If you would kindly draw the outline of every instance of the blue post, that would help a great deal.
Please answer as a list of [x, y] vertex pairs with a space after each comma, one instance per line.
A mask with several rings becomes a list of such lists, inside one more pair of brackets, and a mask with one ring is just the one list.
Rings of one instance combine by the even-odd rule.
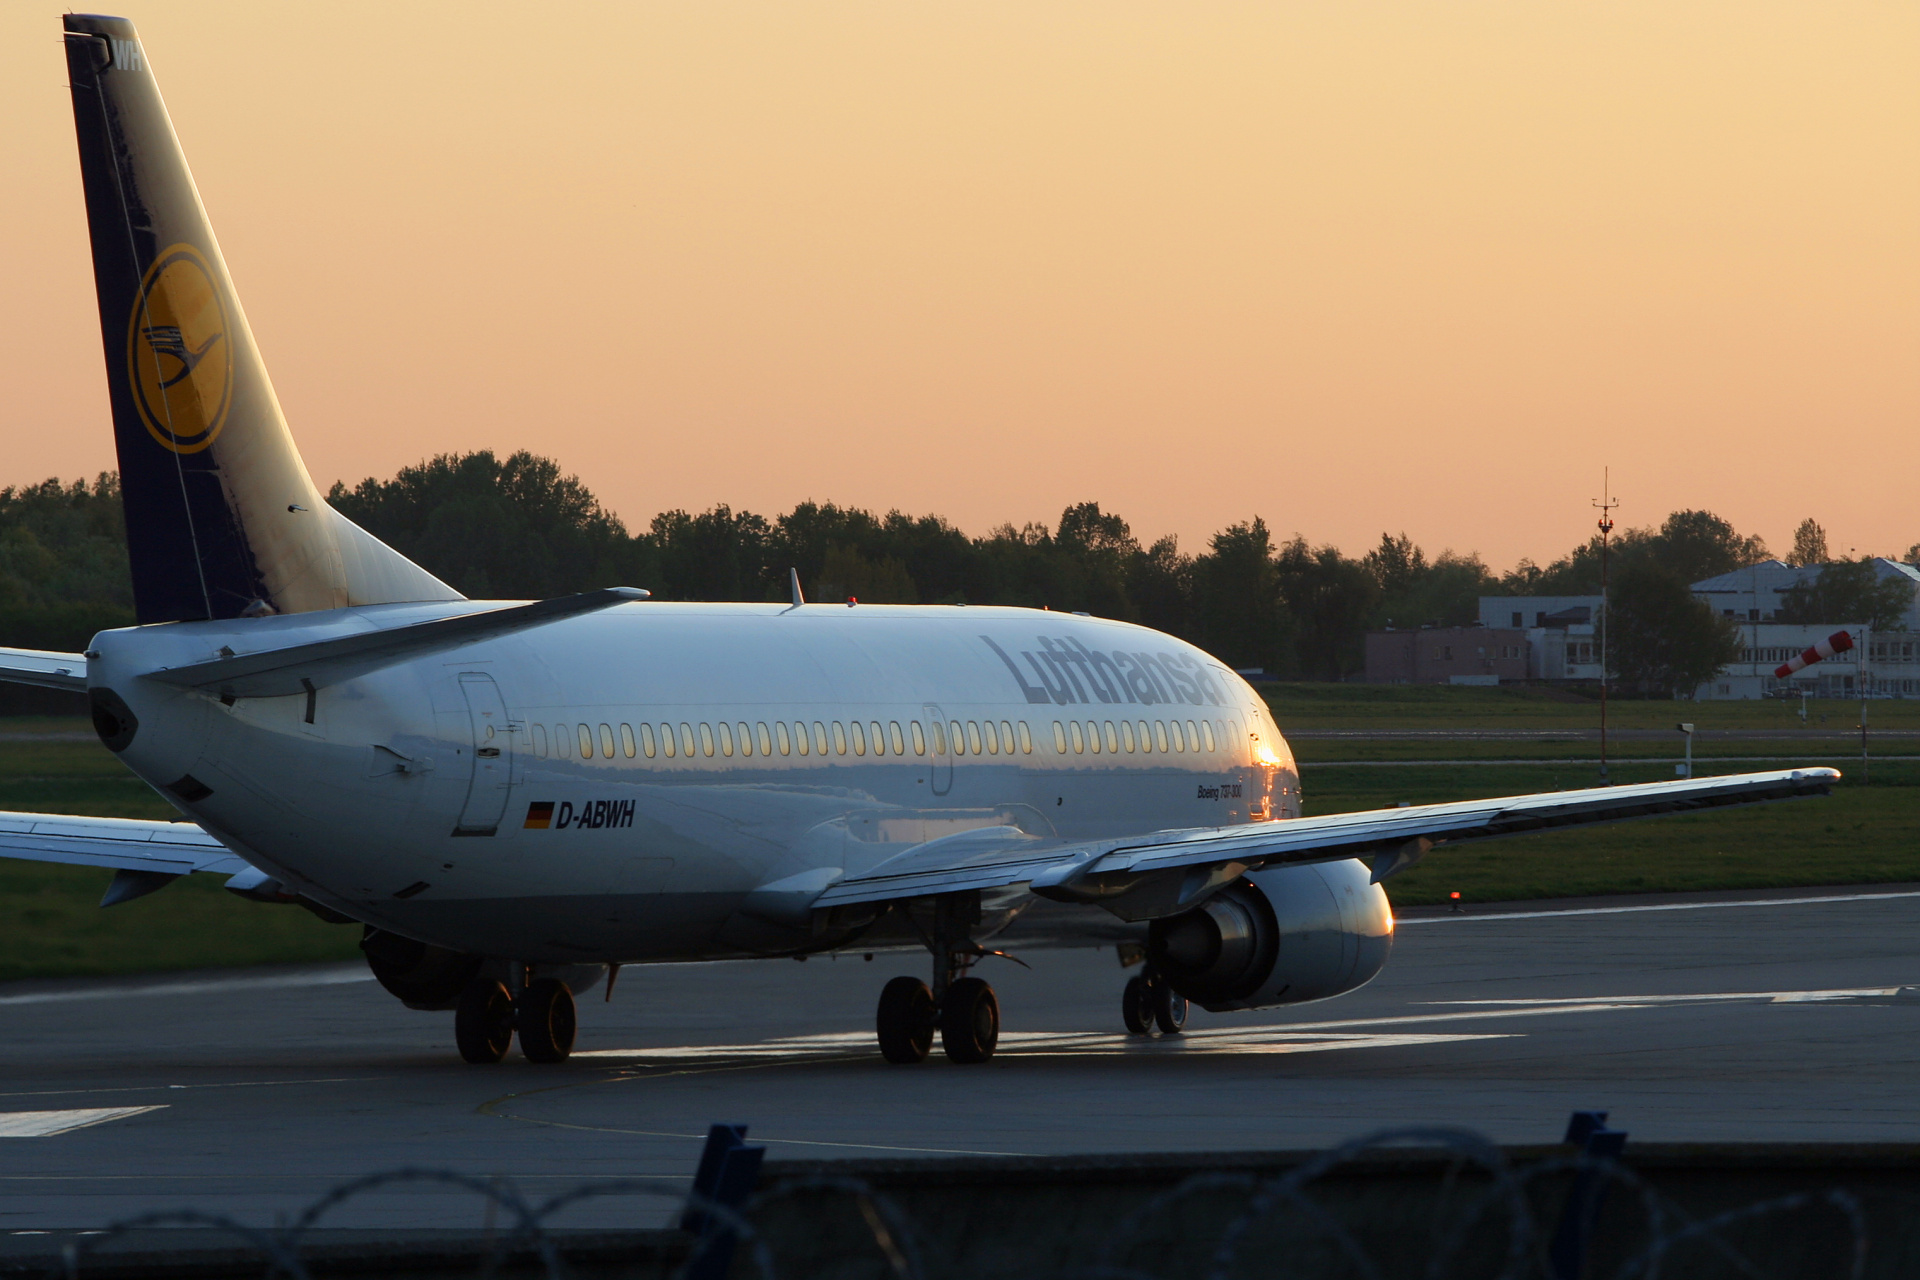
[[[1573, 1179], [1549, 1253], [1550, 1270], [1553, 1280], [1580, 1280], [1585, 1265], [1591, 1231], [1599, 1213], [1608, 1185], [1598, 1170], [1589, 1168], [1580, 1170]], [[1628, 1133], [1607, 1128], [1608, 1111], [1577, 1111], [1572, 1114], [1563, 1143], [1581, 1148], [1588, 1158], [1614, 1160], [1622, 1154]]]
[[[712, 1124], [694, 1177], [693, 1192], [704, 1201], [738, 1210], [744, 1206], [754, 1190], [766, 1147], [745, 1145], [746, 1125]], [[690, 1205], [683, 1213], [679, 1228], [698, 1237], [693, 1256], [683, 1274], [686, 1280], [725, 1280], [737, 1241], [733, 1229], [697, 1205]]]

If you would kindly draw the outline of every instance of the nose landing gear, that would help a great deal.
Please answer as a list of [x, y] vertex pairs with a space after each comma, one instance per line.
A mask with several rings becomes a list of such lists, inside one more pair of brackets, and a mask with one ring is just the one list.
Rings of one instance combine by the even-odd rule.
[[971, 966], [988, 952], [969, 939], [969, 926], [979, 918], [977, 894], [942, 896], [934, 900], [933, 929], [922, 936], [934, 958], [934, 986], [909, 976], [893, 978], [882, 991], [876, 1018], [877, 1039], [884, 1059], [901, 1066], [921, 1062], [929, 1055], [936, 1029], [944, 1051], [956, 1063], [984, 1063], [992, 1057], [997, 1047], [1000, 1028], [999, 1004], [990, 984], [967, 974]]

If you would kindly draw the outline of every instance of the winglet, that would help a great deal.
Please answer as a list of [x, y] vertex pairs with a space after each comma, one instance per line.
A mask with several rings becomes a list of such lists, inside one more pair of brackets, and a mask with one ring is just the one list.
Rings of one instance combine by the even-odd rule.
[[797, 571], [797, 568], [790, 568], [789, 572], [792, 606], [798, 608], [806, 603]]

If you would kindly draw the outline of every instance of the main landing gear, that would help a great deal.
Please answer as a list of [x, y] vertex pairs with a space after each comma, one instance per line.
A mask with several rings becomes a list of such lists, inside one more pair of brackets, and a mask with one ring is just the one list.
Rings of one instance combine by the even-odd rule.
[[1162, 976], [1150, 967], [1126, 982], [1122, 997], [1122, 1017], [1127, 1030], [1135, 1035], [1150, 1035], [1156, 1031], [1166, 1035], [1179, 1034], [1183, 1029], [1190, 1007], [1189, 1001], [1175, 992]]
[[877, 1038], [883, 1057], [892, 1064], [918, 1064], [930, 1054], [936, 1029], [948, 1058], [957, 1063], [982, 1063], [991, 1058], [997, 1046], [1000, 1026], [999, 1004], [990, 984], [967, 974], [973, 963], [988, 953], [968, 938], [969, 926], [977, 920], [978, 898], [972, 894], [935, 898], [932, 932], [923, 935], [934, 960], [934, 986], [907, 975], [890, 980], [881, 994], [876, 1017]]
[[461, 994], [455, 1016], [456, 1042], [463, 1060], [477, 1064], [496, 1063], [504, 1057], [516, 1033], [526, 1059], [536, 1063], [563, 1063], [573, 1048], [577, 1024], [574, 998], [568, 985], [553, 978], [529, 978], [525, 965], [508, 966], [517, 991], [485, 971], [471, 980]]

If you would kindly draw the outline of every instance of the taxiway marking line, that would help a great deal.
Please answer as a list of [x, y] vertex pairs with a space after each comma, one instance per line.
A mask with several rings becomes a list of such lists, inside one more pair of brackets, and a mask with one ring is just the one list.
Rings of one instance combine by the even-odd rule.
[[0, 995], [0, 1006], [58, 1003], [143, 996], [193, 995], [243, 990], [259, 990], [334, 985], [374, 981], [371, 971], [363, 968], [355, 970], [344, 969], [302, 974], [289, 974], [242, 978], [201, 980]]
[[1509, 998], [1474, 1000], [1426, 1001], [1422, 1004], [1461, 1006], [1522, 1006], [1587, 1004], [1591, 1005], [1616, 1006], [1624, 1002], [1637, 1006], [1747, 1000], [1775, 1003], [1814, 1003], [1876, 997], [1896, 997], [1903, 987], [1892, 987], [1677, 994], [1591, 997], [1535, 998]]
[[0, 1092], [0, 1098], [102, 1094], [167, 1090], [192, 1090], [330, 1083], [373, 1082], [384, 1080], [388, 1077], [343, 1077], [272, 1081], [249, 1081], [196, 1084], [163, 1084], [73, 1089]]
[[1920, 898], [1920, 891], [1897, 891], [1885, 893], [1865, 893], [1774, 899], [1757, 899], [1686, 903], [1649, 904], [1614, 907], [1601, 907], [1481, 914], [1449, 914], [1396, 920], [1395, 928], [1441, 923], [1483, 922], [1631, 913], [1677, 911], [1747, 907], [1764, 907], [1874, 901]]
[[95, 1125], [163, 1109], [163, 1105], [146, 1106], [0, 1112], [0, 1138], [18, 1138], [55, 1136]]

